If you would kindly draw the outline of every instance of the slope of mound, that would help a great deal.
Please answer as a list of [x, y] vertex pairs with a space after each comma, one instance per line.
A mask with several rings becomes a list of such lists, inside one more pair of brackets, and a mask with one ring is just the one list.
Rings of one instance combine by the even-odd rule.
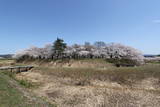
[[60, 67], [75, 68], [106, 68], [111, 67], [114, 65], [110, 63], [103, 59], [81, 59], [77, 60], [71, 59], [73, 60], [64, 60], [48, 61], [40, 60], [28, 61], [24, 61], [19, 64], [27, 64], [36, 66], [51, 67]]
[[51, 107], [53, 106], [36, 97], [32, 95], [23, 88], [19, 86], [16, 82], [6, 75], [4, 75], [4, 74], [0, 72], [0, 107]]

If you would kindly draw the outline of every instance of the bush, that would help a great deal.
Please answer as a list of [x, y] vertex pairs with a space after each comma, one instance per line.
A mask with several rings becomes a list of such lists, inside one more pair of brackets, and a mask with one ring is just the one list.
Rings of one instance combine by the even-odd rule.
[[111, 59], [107, 59], [107, 61], [114, 64], [118, 67], [123, 66], [129, 67], [138, 66], [141, 64], [135, 60], [127, 59], [117, 59], [119, 58], [115, 59], [117, 58], [113, 58]]
[[35, 58], [31, 56], [27, 55], [22, 55], [21, 57], [17, 58], [16, 57], [16, 62], [31, 61], [35, 60]]
[[20, 85], [24, 86], [26, 88], [33, 88], [34, 86], [32, 83], [26, 80], [16, 80], [18, 81]]

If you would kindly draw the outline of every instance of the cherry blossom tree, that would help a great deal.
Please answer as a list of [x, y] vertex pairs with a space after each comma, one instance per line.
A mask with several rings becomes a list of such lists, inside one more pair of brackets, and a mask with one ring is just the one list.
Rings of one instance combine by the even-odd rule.
[[[135, 62], [135, 64], [139, 65], [144, 63], [144, 58], [142, 53], [138, 50], [131, 47], [120, 44], [112, 43], [108, 44], [100, 43], [97, 48], [97, 46], [86, 43], [87, 44], [81, 45], [75, 44], [71, 46], [68, 46], [64, 49], [63, 56], [60, 57], [63, 58], [75, 59], [86, 58], [95, 58], [112, 59], [120, 61], [125, 60], [126, 60], [130, 62]], [[20, 58], [26, 55], [33, 58], [38, 59], [51, 59], [54, 53], [52, 49], [53, 46], [51, 44], [47, 44], [49, 45], [46, 45], [42, 48], [34, 47], [36, 46], [31, 47], [28, 49], [21, 51], [17, 52], [14, 56], [14, 58]], [[99, 44], [98, 42], [97, 44]]]

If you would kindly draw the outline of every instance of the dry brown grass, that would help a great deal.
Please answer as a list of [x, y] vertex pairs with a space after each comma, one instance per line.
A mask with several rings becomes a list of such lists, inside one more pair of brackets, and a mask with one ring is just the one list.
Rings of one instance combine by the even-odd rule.
[[39, 67], [35, 69], [34, 70], [34, 71], [42, 74], [43, 75], [48, 75], [60, 78], [64, 78], [69, 77], [67, 78], [72, 78], [72, 80], [83, 80], [81, 81], [87, 80], [85, 81], [95, 80], [106, 81], [117, 82], [118, 84], [127, 85], [129, 86], [137, 82], [139, 82], [147, 78], [155, 78], [159, 80], [160, 78], [160, 65], [155, 65], [155, 64], [153, 65], [147, 65], [140, 67], [124, 67], [120, 68], [112, 67], [107, 69], [91, 68], [55, 68], [43, 67]]
[[159, 107], [160, 105], [160, 69], [160, 65], [156, 64], [150, 64], [143, 66], [139, 67], [117, 68], [112, 66], [108, 68], [90, 68], [82, 67], [78, 68], [73, 67], [69, 68], [67, 67], [38, 67], [32, 70], [32, 72], [18, 74], [16, 77], [26, 79], [33, 82], [42, 84], [38, 88], [31, 90], [39, 96], [44, 97], [53, 103], [57, 103], [61, 107], [145, 107]]
[[73, 60], [65, 60], [49, 61], [40, 60], [28, 61], [24, 61], [21, 63], [19, 64], [27, 64], [36, 66], [51, 67], [59, 67], [74, 68], [108, 68], [113, 66], [114, 65], [105, 61], [107, 60], [101, 59], [87, 59], [75, 60], [71, 59]]
[[15, 61], [11, 59], [0, 59], [0, 67], [4, 66], [8, 66], [13, 65]]

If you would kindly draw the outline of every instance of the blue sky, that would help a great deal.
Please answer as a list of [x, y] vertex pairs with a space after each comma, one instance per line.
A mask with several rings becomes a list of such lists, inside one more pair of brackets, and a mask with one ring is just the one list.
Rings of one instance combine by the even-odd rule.
[[140, 50], [146, 54], [159, 54], [160, 52], [160, 0], [0, 0], [0, 54], [13, 53], [17, 51], [34, 45], [40, 47], [48, 43], [52, 43], [57, 37], [63, 38], [68, 44], [80, 43], [81, 44], [87, 41], [92, 43], [95, 41], [103, 41], [107, 43], [113, 42], [120, 43], [134, 47]]

